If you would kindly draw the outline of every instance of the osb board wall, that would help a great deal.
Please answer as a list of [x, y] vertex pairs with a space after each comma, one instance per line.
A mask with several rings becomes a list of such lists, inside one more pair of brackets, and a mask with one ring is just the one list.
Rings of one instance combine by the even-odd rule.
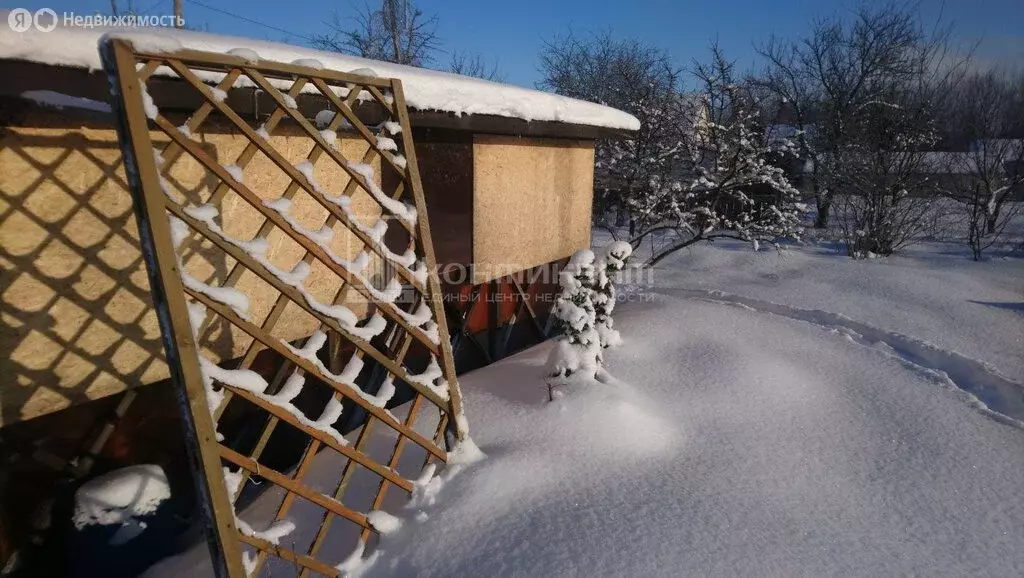
[[[0, 128], [0, 319], [4, 328], [0, 338], [0, 425], [40, 415], [168, 377], [163, 353], [115, 131], [109, 119], [78, 120], [34, 106]], [[216, 285], [224, 279], [235, 262], [207, 244], [189, 242], [184, 256], [185, 268], [199, 279]], [[206, 199], [216, 184], [192, 158], [182, 154], [167, 178], [173, 189], [196, 203]], [[222, 164], [231, 164], [247, 142], [210, 118], [196, 137]], [[284, 173], [259, 153], [244, 172], [246, 184], [265, 198], [277, 198], [288, 184]], [[262, 222], [257, 212], [232, 194], [224, 200], [222, 226], [235, 238], [250, 239]], [[272, 306], [278, 293], [249, 272], [235, 285], [249, 295], [252, 320], [260, 323]], [[293, 163], [304, 159], [312, 145], [296, 128], [281, 125], [272, 136], [273, 145]], [[244, 334], [224, 327], [212, 327], [216, 340], [211, 357], [223, 359], [240, 356], [251, 342]], [[316, 230], [325, 222], [328, 212], [300, 191], [289, 213], [306, 227]], [[295, 242], [276, 230], [269, 238], [271, 260], [283, 269], [294, 265], [303, 254]], [[317, 321], [304, 312], [288, 309], [277, 325], [288, 339], [310, 335]], [[337, 276], [316, 265], [305, 285], [318, 300], [329, 301], [337, 290]], [[316, 166], [316, 179], [332, 192], [340, 192], [349, 178], [324, 155]], [[363, 246], [340, 225], [336, 225], [331, 247], [342, 257], [352, 258]], [[353, 205], [365, 224], [374, 224], [380, 207], [363, 192], [353, 193]], [[361, 159], [367, 145], [362, 140], [338, 138], [346, 158]], [[154, 130], [153, 139], [162, 148], [169, 140]], [[359, 303], [349, 304], [358, 313], [366, 311]]]
[[473, 149], [473, 245], [474, 283], [482, 283], [510, 273], [558, 260], [590, 245], [594, 155], [593, 141], [512, 137], [508, 136], [475, 135]]

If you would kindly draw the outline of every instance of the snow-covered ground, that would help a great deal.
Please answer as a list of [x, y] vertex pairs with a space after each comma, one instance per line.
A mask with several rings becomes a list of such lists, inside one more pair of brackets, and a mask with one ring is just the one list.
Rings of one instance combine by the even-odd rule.
[[[473, 438], [487, 457], [446, 480], [433, 504], [408, 507], [395, 492], [382, 509], [404, 520], [399, 530], [382, 538], [380, 555], [363, 576], [890, 576], [1024, 576], [1024, 352], [1024, 258], [1004, 258], [975, 264], [955, 245], [931, 243], [886, 260], [854, 261], [824, 245], [753, 252], [748, 245], [723, 243], [680, 252], [623, 292], [632, 295], [616, 309], [616, 324], [626, 342], [605, 354], [612, 383], [577, 385], [549, 403], [543, 378], [549, 343], [461, 377]], [[160, 564], [148, 576], [204, 575], [209, 569], [202, 545], [183, 556]], [[241, 512], [248, 521], [269, 518], [280, 493], [274, 490]], [[291, 514], [301, 529], [290, 538], [299, 549], [311, 538], [302, 528], [320, 516], [299, 506]], [[310, 476], [333, 479], [341, 463], [327, 452], [317, 458]], [[263, 574], [290, 577], [295, 568], [277, 560]], [[345, 561], [351, 552], [325, 548], [321, 556], [331, 564]], [[416, 477], [412, 460], [402, 474]]]
[[[627, 343], [605, 355], [607, 368], [622, 384], [578, 387], [549, 404], [542, 378], [548, 346], [541, 346], [463, 377], [473, 437], [488, 458], [448, 481], [425, 523], [410, 522], [383, 541], [384, 554], [370, 572], [376, 576], [426, 576], [845, 575], [1007, 576], [1024, 574], [1024, 430], [1024, 346], [1024, 261], [1015, 258], [972, 264], [953, 246], [933, 244], [887, 260], [853, 261], [826, 248], [808, 247], [753, 253], [748, 246], [721, 244], [678, 254], [656, 270], [646, 298], [620, 304], [615, 321]], [[978, 392], [990, 409], [959, 387]]]

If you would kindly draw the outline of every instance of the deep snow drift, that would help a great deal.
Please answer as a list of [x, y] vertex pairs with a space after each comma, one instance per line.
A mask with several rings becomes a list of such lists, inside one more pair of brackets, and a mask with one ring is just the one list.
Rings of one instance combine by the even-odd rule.
[[991, 338], [960, 350], [983, 355], [1011, 383], [1022, 363], [1019, 342], [1024, 320], [1017, 310], [971, 302], [1020, 303], [1020, 261], [973, 264], [959, 256], [923, 255], [861, 263], [811, 248], [753, 254], [747, 246], [718, 246], [683, 253], [655, 271], [653, 295], [648, 301], [621, 304], [615, 320], [626, 344], [606, 354], [607, 369], [626, 384], [580, 387], [549, 404], [542, 378], [547, 345], [467, 375], [462, 380], [475, 439], [488, 458], [449, 482], [425, 523], [408, 525], [381, 543], [386, 551], [371, 572], [373, 576], [896, 575], [1020, 575], [1024, 570], [1024, 485], [1024, 432], [1018, 422], [987, 410], [938, 371], [911, 362], [886, 343], [854, 338], [850, 331], [741, 304], [706, 301], [710, 294], [683, 286], [711, 288], [846, 314], [849, 318], [943, 344], [971, 344], [973, 335]]

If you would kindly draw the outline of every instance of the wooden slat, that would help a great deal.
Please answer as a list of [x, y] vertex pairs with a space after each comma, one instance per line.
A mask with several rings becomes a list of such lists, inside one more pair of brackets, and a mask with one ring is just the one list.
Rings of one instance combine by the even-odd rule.
[[[402, 453], [404, 438], [398, 435], [387, 466], [390, 469], [396, 469]], [[380, 483], [371, 508], [371, 511], [379, 509], [383, 503], [388, 487], [388, 481], [382, 478]], [[416, 396], [410, 409], [409, 414], [409, 418], [406, 423], [407, 427], [413, 427], [418, 411], [419, 406], [422, 400], [422, 396]], [[360, 539], [365, 542], [369, 536], [369, 532], [364, 529], [361, 535]]]
[[270, 468], [263, 466], [257, 462], [231, 449], [221, 445], [219, 449], [222, 458], [253, 473], [266, 479], [285, 490], [299, 495], [309, 501], [365, 528], [372, 528], [365, 515], [355, 511], [334, 500], [299, 483], [279, 472]]
[[408, 163], [409, 179], [419, 216], [418, 222], [419, 242], [428, 270], [432, 272], [428, 277], [426, 298], [430, 304], [439, 333], [443, 374], [448, 384], [449, 390], [451, 411], [456, 418], [456, 437], [461, 441], [468, 436], [464, 419], [459, 419], [463, 414], [461, 392], [456, 376], [448, 328], [443, 305], [443, 294], [436, 274], [437, 268], [426, 205], [415, 152], [408, 112], [405, 105], [404, 94], [400, 80], [392, 79], [392, 86], [396, 113], [402, 128], [403, 149]]
[[[239, 540], [260, 550], [260, 555], [271, 554], [289, 562], [295, 563], [302, 567], [302, 575], [307, 576], [310, 570], [329, 577], [335, 577], [340, 575], [340, 571], [335, 568], [307, 555], [299, 554], [291, 550], [271, 543], [265, 540], [239, 533]], [[259, 565], [252, 572], [253, 577], [259, 575]]]
[[[386, 255], [374, 241], [356, 227], [345, 213], [337, 206], [329, 201], [311, 185], [301, 173], [267, 142], [256, 134], [254, 130], [230, 108], [215, 99], [207, 87], [186, 67], [179, 62], [171, 61], [171, 65], [186, 80], [190, 82], [214, 107], [234, 124], [250, 141], [254, 142], [267, 157], [331, 214], [341, 222], [372, 251], [395, 268], [398, 274], [406, 282], [422, 293], [424, 288], [412, 275], [410, 271]], [[313, 131], [313, 140], [331, 156], [337, 160], [335, 151], [327, 145], [317, 131]], [[365, 182], [360, 177], [354, 180], [365, 189]], [[400, 219], [396, 220], [408, 227], [408, 223]]]
[[332, 386], [335, 390], [351, 399], [358, 405], [375, 417], [414, 441], [444, 461], [448, 458], [445, 452], [413, 430], [406, 428], [396, 421], [392, 415], [383, 409], [373, 406], [356, 393], [352, 386], [338, 382], [326, 375], [309, 361], [292, 353], [280, 340], [266, 333], [256, 325], [239, 317], [230, 309], [198, 292], [189, 293], [209, 308], [214, 310], [231, 323], [289, 360], [304, 371]]
[[158, 316], [165, 343], [171, 376], [178, 389], [188, 432], [186, 446], [201, 472], [197, 477], [198, 501], [211, 516], [208, 538], [213, 568], [218, 576], [236, 578], [245, 577], [236, 530], [218, 455], [213, 422], [207, 405], [196, 345], [193, 338], [167, 217], [163, 209], [162, 194], [139, 83], [135, 71], [135, 60], [129, 46], [122, 41], [110, 40], [101, 52], [107, 72], [115, 75], [121, 99], [113, 99], [118, 118], [119, 139], [132, 151], [125, 158], [127, 173], [133, 181], [131, 187], [141, 240], [144, 245], [151, 290], [166, 314]]
[[[263, 199], [242, 183], [235, 180], [227, 170], [199, 147], [182, 134], [162, 116], [157, 116], [155, 123], [169, 136], [179, 142], [186, 151], [215, 175], [230, 186], [243, 200], [265, 216], [278, 228], [315, 257], [327, 268], [358, 291], [368, 300], [376, 305], [381, 312], [400, 325], [432, 352], [438, 352], [438, 345], [432, 342], [422, 329], [413, 326], [395, 311], [397, 306], [393, 303], [378, 299], [370, 290], [364, 281], [334, 261], [321, 246], [295, 229], [277, 212], [263, 206]], [[251, 266], [247, 260], [247, 268], [263, 269], [261, 265]]]
[[385, 159], [400, 177], [403, 182], [406, 177], [406, 172], [404, 167], [399, 166], [391, 155], [379, 148], [375, 138], [377, 138], [351, 110], [348, 106], [339, 99], [321, 79], [313, 78], [311, 81], [338, 111], [340, 115], [344, 117], [381, 157]]
[[264, 410], [272, 415], [298, 429], [320, 443], [326, 445], [332, 449], [357, 463], [406, 491], [411, 492], [413, 487], [411, 482], [399, 476], [395, 472], [381, 466], [366, 455], [356, 451], [350, 446], [342, 445], [329, 435], [316, 429], [307, 426], [298, 421], [289, 411], [255, 394], [228, 384], [221, 384], [226, 388], [232, 391], [235, 395]]
[[[335, 500], [340, 502], [350, 479], [356, 468], [356, 462], [349, 460], [345, 465], [340, 481], [333, 496]], [[304, 476], [307, 469], [312, 465], [313, 459], [318, 449], [318, 444], [315, 440], [309, 445], [296, 473], [296, 479], [300, 479]], [[374, 420], [368, 416], [353, 448], [356, 452], [361, 452], [364, 444]], [[292, 494], [287, 494], [275, 516], [275, 520], [284, 519], [293, 504]], [[411, 338], [406, 334], [402, 334], [403, 343], [396, 358], [400, 364], [407, 353]], [[261, 552], [257, 557], [256, 563], [253, 573], [258, 575], [266, 556]], [[317, 538], [320, 538], [321, 534], [325, 537], [330, 524], [327, 520], [323, 520], [318, 531]], [[316, 555], [316, 549], [312, 549], [309, 553], [312, 557]], [[329, 516], [333, 520], [333, 515], [329, 512], [325, 512], [325, 518]], [[407, 419], [404, 425], [411, 428], [411, 425]], [[397, 473], [394, 468], [389, 466], [389, 470]], [[417, 394], [416, 399], [422, 399]], [[390, 338], [396, 337], [391, 334]], [[393, 341], [389, 339], [389, 344]], [[411, 489], [406, 491], [411, 493]], [[314, 540], [315, 545], [318, 540]]]
[[[375, 202], [379, 204], [382, 210], [394, 215], [399, 223], [412, 234], [414, 227], [406, 220], [393, 213], [370, 193], [370, 186], [363, 177], [349, 166], [347, 161], [342, 154], [330, 147], [320, 134], [298, 110], [293, 108], [287, 108], [288, 115], [307, 132], [308, 136], [324, 148], [342, 170], [346, 172], [351, 179], [355, 179]], [[274, 88], [258, 71], [252, 68], [243, 68], [244, 73], [260, 86], [279, 106], [287, 107], [279, 91]], [[375, 147], [376, 143], [374, 141], [369, 144]]]
[[[255, 274], [279, 292], [286, 295], [298, 306], [327, 326], [336, 331], [358, 348], [390, 371], [437, 405], [444, 407], [444, 401], [430, 389], [412, 380], [407, 370], [396, 363], [365, 340], [351, 333], [336, 320], [326, 316], [312, 308], [305, 299], [297, 290], [281, 281], [243, 251], [208, 229], [204, 223], [193, 218], [176, 205], [168, 204], [168, 209], [194, 229], [199, 232], [226, 253], [238, 261], [243, 262]], [[248, 325], [264, 335], [268, 334], [251, 322], [244, 321]], [[244, 330], [251, 336], [259, 338], [252, 331]], [[270, 346], [265, 341], [259, 340]]]

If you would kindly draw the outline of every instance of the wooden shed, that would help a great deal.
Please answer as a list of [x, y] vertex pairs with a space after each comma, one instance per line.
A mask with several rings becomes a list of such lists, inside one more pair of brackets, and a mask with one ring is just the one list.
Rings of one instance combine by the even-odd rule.
[[[0, 31], [0, 190], [0, 304], [4, 328], [0, 346], [5, 352], [0, 393], [0, 426], [36, 417], [167, 377], [114, 126], [108, 103], [108, 80], [100, 69], [97, 45], [103, 30], [59, 29], [49, 33]], [[161, 29], [150, 36], [171, 37], [183, 47], [222, 53], [243, 48], [271, 61], [314, 61], [330, 70], [361, 70], [402, 80], [407, 97], [441, 278], [449, 303], [449, 321], [460, 371], [482, 365], [526, 343], [543, 338], [557, 276], [550, 267], [590, 242], [594, 140], [630, 132], [639, 124], [632, 116], [606, 107], [515, 86], [257, 40]], [[178, 80], [157, 71], [149, 89], [159, 109], [184, 123], [198, 104]], [[226, 165], [245, 143], [234, 128], [212, 116], [195, 136]], [[241, 87], [227, 94], [232, 106], [258, 123], [273, 107], [258, 89]], [[204, 190], [203, 173], [184, 160], [174, 169], [172, 186], [184, 196]], [[257, 158], [244, 172], [255, 189], [277, 193], [277, 173]], [[270, 137], [280, 150], [292, 150], [301, 158], [303, 141], [297, 128], [282, 122]], [[225, 275], [225, 264], [205, 260], [200, 247], [189, 261], [206, 280]], [[299, 95], [298, 106], [308, 119], [317, 119], [328, 107], [316, 96]], [[216, 356], [226, 360], [240, 353], [228, 331]], [[340, 147], [366, 146], [338, 130]], [[313, 330], [297, 320], [290, 332], [297, 338]], [[316, 222], [315, 208], [299, 205], [292, 209]], [[357, 113], [372, 122], [375, 112], [369, 105]], [[339, 254], [346, 254], [344, 235], [334, 239]], [[377, 162], [377, 180], [389, 179]], [[255, 297], [254, 309], [270, 307]], [[329, 174], [326, 179], [345, 180], [344, 174]], [[356, 206], [373, 213], [373, 202]], [[232, 222], [247, 222], [241, 213]]]

